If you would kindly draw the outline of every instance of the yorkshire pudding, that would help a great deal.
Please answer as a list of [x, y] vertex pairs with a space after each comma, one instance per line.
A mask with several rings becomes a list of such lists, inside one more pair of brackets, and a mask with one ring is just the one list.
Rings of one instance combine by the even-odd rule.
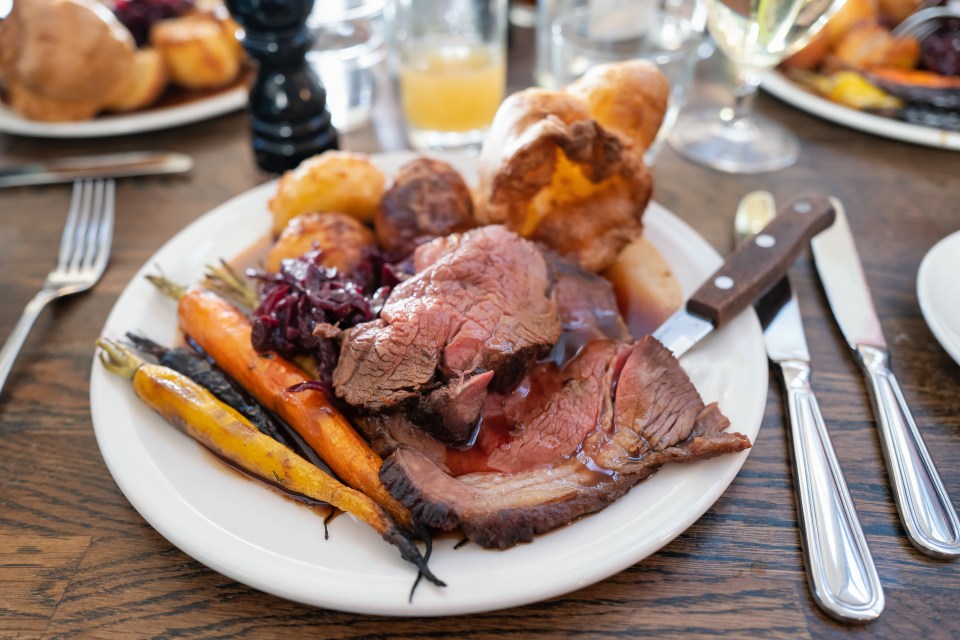
[[91, 117], [114, 100], [134, 67], [134, 43], [130, 34], [108, 9], [95, 0], [18, 0], [0, 29], [0, 64], [7, 87], [11, 106], [25, 117], [48, 121], [85, 119]]
[[[662, 120], [665, 102], [627, 97], [631, 104], [643, 109], [644, 113], [628, 121], [612, 103], [617, 92], [631, 94], [633, 87], [610, 84], [623, 73], [614, 64], [586, 83], [579, 90], [587, 99], [569, 93], [531, 89], [514, 94], [502, 103], [492, 124], [480, 155], [477, 219], [484, 224], [502, 223], [524, 236], [541, 242], [576, 261], [587, 270], [600, 271], [610, 266], [622, 248], [642, 233], [641, 218], [652, 193], [651, 178], [642, 160], [643, 151]], [[654, 81], [659, 88], [667, 84], [654, 68]], [[604, 121], [617, 125], [612, 130], [605, 127]], [[597, 106], [597, 113], [591, 112], [591, 102]]]

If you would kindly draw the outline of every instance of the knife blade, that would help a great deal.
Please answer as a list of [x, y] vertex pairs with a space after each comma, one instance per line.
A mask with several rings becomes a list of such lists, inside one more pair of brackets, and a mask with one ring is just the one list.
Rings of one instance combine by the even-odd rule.
[[10, 167], [0, 168], [0, 187], [23, 186], [69, 182], [83, 178], [124, 177], [180, 173], [188, 171], [193, 167], [192, 157], [183, 154], [166, 152], [128, 152], [126, 153], [95, 155], [62, 158]]
[[[787, 405], [798, 521], [808, 580], [813, 598], [826, 613], [839, 620], [863, 622], [877, 618], [884, 608], [885, 600], [880, 580], [815, 395], [811, 386], [811, 366], [798, 301], [786, 276], [754, 304], [764, 330], [764, 340], [769, 358], [779, 370]], [[769, 192], [758, 191], [749, 194], [742, 199], [738, 208], [735, 226], [739, 235], [750, 235], [758, 222], [762, 224], [776, 215], [775, 200]]]
[[828, 197], [814, 194], [806, 194], [794, 199], [781, 209], [780, 214], [763, 229], [754, 242], [741, 244], [726, 261], [688, 300], [686, 304], [663, 323], [652, 335], [663, 344], [678, 358], [714, 329], [724, 324], [750, 305], [780, 279], [812, 237], [830, 225], [835, 217]]
[[890, 368], [886, 341], [874, 308], [851, 231], [841, 203], [831, 198], [838, 217], [833, 227], [813, 240], [813, 254], [818, 274], [835, 318], [848, 344], [854, 352], [867, 381], [868, 393], [873, 407], [896, 506], [909, 539], [919, 551], [931, 556], [950, 558], [960, 556], [960, 520], [902, 394], [896, 378]]

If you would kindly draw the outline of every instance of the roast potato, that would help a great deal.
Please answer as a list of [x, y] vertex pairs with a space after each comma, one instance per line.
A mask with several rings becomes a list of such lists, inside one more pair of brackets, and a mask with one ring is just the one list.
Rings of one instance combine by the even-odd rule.
[[385, 178], [381, 171], [373, 165], [366, 156], [342, 151], [329, 151], [304, 161], [294, 170], [286, 172], [281, 178], [276, 196], [270, 201], [269, 206], [274, 218], [274, 234], [280, 233], [292, 218], [307, 212], [336, 212], [348, 214], [365, 223], [372, 221], [384, 192]]
[[150, 32], [150, 43], [161, 55], [167, 68], [171, 82], [189, 89], [208, 89], [224, 86], [236, 79], [242, 69], [243, 55], [242, 49], [236, 38], [236, 24], [227, 18], [221, 18], [209, 13], [198, 12], [171, 19], [159, 21], [152, 26]]
[[407, 256], [424, 240], [466, 230], [475, 226], [472, 196], [461, 175], [448, 163], [433, 159], [421, 157], [414, 160], [401, 167], [392, 184], [383, 197], [375, 218], [375, 227], [378, 243], [391, 257], [400, 258]]
[[348, 273], [354, 270], [364, 258], [364, 250], [373, 246], [374, 240], [372, 232], [364, 225], [351, 216], [344, 213], [308, 213], [292, 218], [267, 255], [266, 264], [268, 272], [275, 272], [279, 270], [282, 260], [301, 256], [311, 250], [318, 249], [323, 251], [321, 262], [328, 267], [336, 267], [340, 272]]
[[838, 41], [833, 50], [833, 55], [847, 67], [858, 69], [867, 69], [874, 66], [902, 69], [914, 69], [920, 57], [919, 43], [914, 38], [895, 38], [887, 28], [876, 22], [867, 21], [856, 24]]

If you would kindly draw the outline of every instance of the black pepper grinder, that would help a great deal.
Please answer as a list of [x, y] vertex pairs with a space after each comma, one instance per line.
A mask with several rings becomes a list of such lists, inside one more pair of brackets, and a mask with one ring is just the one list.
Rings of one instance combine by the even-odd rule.
[[317, 76], [306, 62], [306, 55], [312, 44], [312, 37], [305, 24], [314, 4], [314, 0], [227, 0], [226, 4], [235, 19], [244, 28], [243, 47], [260, 64], [256, 80], [250, 92], [249, 106], [252, 117], [252, 143], [257, 163], [265, 171], [279, 173], [293, 168], [306, 158], [330, 149], [338, 149], [338, 137], [326, 105], [326, 93]]

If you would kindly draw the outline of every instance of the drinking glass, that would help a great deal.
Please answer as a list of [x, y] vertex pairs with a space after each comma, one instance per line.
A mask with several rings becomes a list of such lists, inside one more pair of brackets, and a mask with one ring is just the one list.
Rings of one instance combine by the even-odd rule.
[[552, 53], [551, 78], [559, 86], [570, 83], [594, 65], [631, 59], [643, 59], [655, 64], [671, 84], [667, 111], [658, 134], [645, 155], [646, 164], [651, 165], [685, 102], [686, 92], [698, 59], [697, 50], [702, 40], [702, 30], [687, 16], [674, 14], [662, 3], [655, 0], [637, 0], [620, 6], [599, 9], [591, 6], [577, 8], [557, 17], [552, 26]]
[[504, 96], [506, 80], [506, 62], [505, 51], [507, 12], [506, 0], [396, 0], [395, 35], [400, 61], [400, 98], [410, 144], [417, 149], [465, 149], [479, 146]]
[[327, 92], [327, 104], [334, 126], [343, 133], [354, 130], [368, 123], [373, 103], [376, 80], [374, 73], [377, 65], [385, 59], [387, 50], [384, 12], [387, 0], [323, 0], [316, 3], [307, 23], [315, 38], [315, 43], [307, 55], [308, 62], [320, 78]]
[[681, 115], [669, 138], [670, 144], [679, 152], [695, 162], [729, 173], [747, 174], [778, 170], [791, 165], [796, 161], [799, 149], [797, 138], [790, 132], [774, 122], [752, 113], [752, 105], [759, 87], [761, 74], [804, 46], [842, 5], [843, 0], [708, 0], [708, 28], [719, 48], [734, 62], [736, 83], [733, 107], [703, 109]]

